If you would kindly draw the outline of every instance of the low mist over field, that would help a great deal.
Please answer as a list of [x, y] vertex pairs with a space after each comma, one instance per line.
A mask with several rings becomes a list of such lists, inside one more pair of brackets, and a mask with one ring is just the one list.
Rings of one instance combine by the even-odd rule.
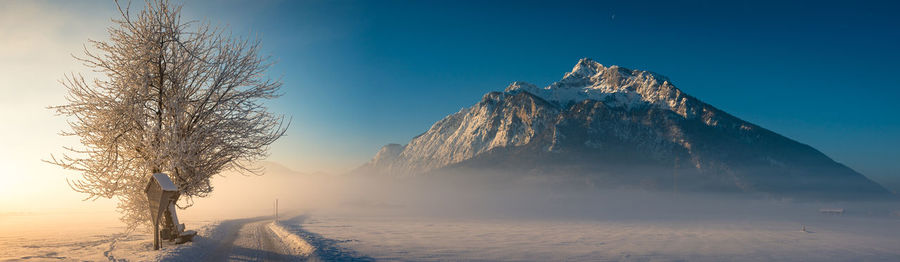
[[846, 216], [900, 219], [900, 203], [893, 201], [826, 201], [773, 197], [761, 194], [675, 192], [651, 191], [636, 189], [599, 189], [586, 186], [553, 184], [536, 177], [499, 177], [491, 173], [472, 173], [466, 176], [442, 177], [394, 178], [356, 175], [306, 174], [290, 170], [273, 163], [268, 163], [266, 177], [232, 175], [225, 178], [218, 188], [225, 192], [241, 192], [218, 194], [208, 200], [198, 200], [196, 214], [237, 209], [238, 213], [254, 212], [263, 215], [274, 208], [274, 199], [278, 198], [283, 212], [317, 213], [347, 212], [354, 214], [427, 216], [454, 218], [476, 218], [624, 220], [633, 219], [654, 221], [673, 220], [746, 220], [761, 219], [788, 220], [802, 223], [803, 218], [820, 217], [819, 208], [844, 208]]
[[[314, 242], [344, 252], [324, 254], [333, 258], [356, 258], [431, 260], [438, 259], [539, 260], [580, 259], [642, 260], [647, 259], [709, 261], [737, 258], [741, 260], [800, 260], [839, 261], [856, 258], [890, 260], [900, 256], [893, 247], [900, 243], [896, 236], [900, 231], [900, 205], [894, 201], [817, 201], [728, 193], [653, 192], [634, 189], [598, 189], [583, 187], [544, 186], [544, 182], [526, 178], [497, 180], [490, 172], [450, 178], [431, 177], [402, 179], [379, 177], [302, 174], [269, 165], [270, 177], [240, 177], [235, 180], [256, 180], [279, 199], [282, 217], [300, 234], [312, 234]], [[266, 209], [248, 199], [246, 209]], [[842, 214], [821, 213], [823, 209], [844, 209]], [[231, 191], [238, 184], [225, 184], [220, 189]], [[220, 199], [241, 197], [219, 195]]]

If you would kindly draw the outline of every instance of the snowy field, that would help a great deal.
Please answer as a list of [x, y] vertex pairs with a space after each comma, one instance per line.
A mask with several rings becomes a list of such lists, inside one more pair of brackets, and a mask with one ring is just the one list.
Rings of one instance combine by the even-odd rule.
[[[411, 215], [388, 208], [387, 212], [346, 212], [304, 212], [300, 215], [290, 215], [276, 226], [258, 218], [219, 221], [203, 220], [184, 220], [188, 225], [201, 232], [195, 242], [176, 246], [167, 243], [160, 252], [151, 250], [150, 236], [140, 232], [124, 237], [121, 226], [113, 220], [92, 222], [73, 220], [64, 228], [46, 229], [17, 229], [7, 226], [16, 219], [45, 219], [57, 221], [51, 217], [25, 216], [3, 218], [5, 230], [0, 238], [0, 261], [107, 261], [112, 258], [121, 261], [205, 261], [213, 259], [252, 261], [264, 251], [253, 254], [255, 239], [234, 240], [234, 232], [246, 230], [241, 225], [260, 224], [273, 230], [276, 240], [294, 248], [299, 253], [308, 253], [322, 261], [638, 261], [900, 261], [900, 218], [860, 214], [828, 215], [813, 213], [788, 219], [763, 219], [759, 217], [701, 219], [684, 215], [654, 219], [638, 218], [542, 218], [423, 216]], [[233, 242], [237, 251], [223, 249], [223, 242]], [[263, 238], [261, 233], [253, 237]]]
[[[303, 236], [315, 247], [320, 258], [342, 260], [431, 261], [737, 261], [900, 261], [900, 202], [830, 202], [775, 199], [758, 196], [719, 194], [680, 194], [625, 191], [569, 191], [516, 186], [487, 188], [474, 184], [446, 186], [450, 183], [392, 186], [388, 184], [365, 183], [370, 188], [385, 188], [381, 192], [361, 188], [343, 196], [340, 208], [310, 212], [282, 222], [294, 233]], [[824, 208], [844, 208], [847, 212], [839, 216], [819, 213]]]
[[286, 221], [295, 232], [306, 237], [312, 244], [329, 250], [320, 252], [323, 258], [339, 258], [344, 260], [429, 261], [699, 261], [900, 261], [900, 219], [866, 218], [843, 216], [820, 216], [809, 219], [804, 233], [801, 223], [781, 221], [656, 221], [649, 220], [626, 222], [594, 220], [529, 220], [459, 219], [309, 215]]
[[[558, 190], [480, 188], [470, 185], [378, 183], [370, 180], [348, 181], [306, 176], [280, 176], [281, 171], [262, 177], [234, 177], [221, 181], [213, 198], [198, 200], [196, 207], [178, 213], [187, 228], [200, 231], [194, 243], [175, 246], [167, 243], [160, 252], [151, 250], [151, 237], [142, 231], [125, 237], [114, 212], [54, 212], [0, 214], [0, 261], [107, 261], [111, 258], [122, 261], [253, 261], [274, 255], [297, 260], [326, 261], [720, 261], [900, 261], [900, 203], [831, 203], [762, 199], [750, 200], [724, 195], [682, 195], [623, 192], [562, 193]], [[284, 211], [279, 225], [270, 225], [267, 220], [275, 198], [279, 199]], [[826, 215], [818, 213], [819, 208], [847, 208], [844, 215]], [[279, 250], [293, 249], [294, 254], [274, 254]]]
[[[104, 220], [82, 219], [80, 214], [19, 214], [0, 217], [0, 261], [108, 261], [112, 259], [128, 261], [156, 261], [164, 257], [185, 256], [191, 252], [204, 252], [187, 245], [179, 246], [167, 245], [162, 252], [152, 251], [152, 235], [141, 232], [125, 235], [123, 225], [114, 219]], [[184, 222], [208, 237], [219, 227], [219, 223], [211, 221], [196, 221], [188, 220]], [[24, 224], [34, 225], [24, 228], [18, 225]], [[21, 223], [27, 219], [29, 223]]]
[[24, 230], [17, 233], [6, 232], [0, 240], [0, 261], [306, 261], [314, 248], [295, 235], [274, 224], [270, 217], [255, 217], [220, 221], [183, 221], [199, 232], [193, 242], [177, 245], [164, 240], [160, 251], [152, 250], [152, 235], [141, 232], [126, 235], [116, 223], [104, 225], [96, 223], [91, 225], [83, 224], [70, 230], [57, 228], [53, 230], [42, 229]]

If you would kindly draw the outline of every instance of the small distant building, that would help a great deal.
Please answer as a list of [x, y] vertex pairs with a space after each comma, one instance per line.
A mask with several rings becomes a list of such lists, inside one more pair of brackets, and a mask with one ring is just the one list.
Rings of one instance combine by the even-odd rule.
[[823, 214], [832, 215], [841, 215], [846, 211], [842, 208], [821, 208], [823, 209], [819, 209], [819, 212]]

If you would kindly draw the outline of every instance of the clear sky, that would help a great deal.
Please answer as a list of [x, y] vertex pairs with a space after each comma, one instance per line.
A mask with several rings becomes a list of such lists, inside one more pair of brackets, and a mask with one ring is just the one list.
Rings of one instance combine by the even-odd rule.
[[[601, 63], [653, 71], [667, 76], [682, 90], [732, 114], [819, 149], [831, 157], [879, 181], [900, 181], [900, 83], [897, 78], [900, 67], [900, 8], [897, 3], [856, 1], [831, 2], [737, 1], [593, 1], [239, 1], [189, 1], [184, 6], [185, 16], [228, 25], [237, 34], [260, 36], [265, 52], [278, 62], [270, 72], [272, 77], [282, 77], [285, 95], [272, 103], [272, 110], [294, 118], [286, 137], [272, 147], [271, 159], [299, 171], [343, 172], [364, 163], [385, 143], [405, 143], [443, 117], [477, 102], [485, 92], [501, 90], [512, 81], [524, 81], [543, 86], [561, 78], [580, 58], [589, 57]], [[78, 52], [87, 39], [106, 39], [104, 28], [116, 14], [112, 1], [0, 1], [0, 177], [0, 198], [37, 197], [43, 191], [66, 191], [65, 172], [39, 161], [78, 141], [56, 135], [66, 122], [44, 107], [63, 103], [64, 89], [57, 81], [66, 73], [87, 71], [68, 55]], [[0, 212], [21, 207], [10, 200], [0, 200]]]

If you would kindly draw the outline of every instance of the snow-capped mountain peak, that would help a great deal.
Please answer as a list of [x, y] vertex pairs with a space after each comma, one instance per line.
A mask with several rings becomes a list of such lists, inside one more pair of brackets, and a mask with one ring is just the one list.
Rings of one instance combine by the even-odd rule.
[[885, 196], [887, 191], [858, 173], [834, 161], [815, 149], [735, 117], [682, 92], [665, 77], [655, 73], [616, 66], [605, 66], [586, 58], [581, 60], [562, 79], [543, 88], [524, 82], [513, 82], [502, 92], [489, 92], [477, 103], [437, 122], [426, 132], [413, 138], [406, 146], [394, 144], [384, 147], [373, 160], [359, 169], [366, 172], [404, 176], [410, 176], [453, 169], [482, 168], [518, 174], [555, 174], [583, 176], [594, 183], [609, 186], [637, 186], [645, 188], [662, 189], [672, 185], [673, 173], [678, 173], [679, 187], [703, 190], [766, 192], [788, 195], [803, 194], [836, 196], [840, 194], [869, 194], [873, 196]]
[[686, 107], [693, 99], [671, 84], [668, 78], [652, 72], [639, 70], [634, 70], [614, 65], [606, 67], [588, 58], [582, 58], [562, 79], [543, 88], [521, 82], [515, 82], [508, 87], [505, 92], [516, 92], [525, 91], [562, 106], [590, 99], [603, 102], [610, 106], [630, 108], [648, 106], [653, 106], [674, 111], [685, 117], [694, 117], [698, 109]]
[[606, 69], [603, 65], [588, 58], [582, 58], [573, 68], [572, 70], [564, 75], [563, 79], [574, 78], [590, 78], [595, 76]]

